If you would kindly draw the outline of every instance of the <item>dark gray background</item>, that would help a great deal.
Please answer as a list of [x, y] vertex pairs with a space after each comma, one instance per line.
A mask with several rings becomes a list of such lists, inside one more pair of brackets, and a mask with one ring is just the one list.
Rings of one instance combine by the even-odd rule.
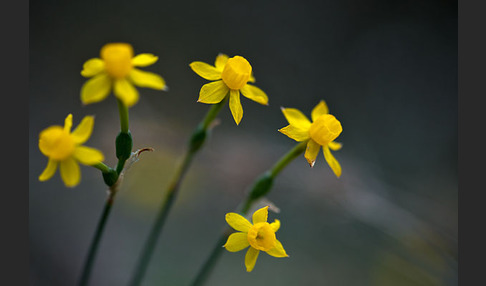
[[457, 183], [457, 1], [251, 1], [247, 2], [217, 1], [30, 1], [29, 162], [29, 225], [31, 285], [75, 285], [105, 200], [105, 188], [98, 170], [82, 166], [82, 183], [74, 189], [65, 188], [58, 173], [49, 181], [40, 183], [37, 178], [48, 162], [37, 147], [38, 133], [52, 124], [62, 125], [67, 113], [73, 113], [75, 126], [87, 114], [96, 114], [94, 133], [86, 145], [103, 150], [108, 165], [115, 165], [114, 140], [119, 128], [118, 110], [113, 95], [99, 103], [82, 107], [79, 97], [80, 88], [86, 80], [79, 75], [84, 61], [97, 56], [102, 45], [115, 41], [131, 42], [136, 53], [149, 52], [159, 56], [158, 63], [144, 69], [163, 75], [170, 89], [167, 93], [139, 88], [141, 100], [130, 111], [130, 126], [134, 139], [134, 148], [153, 147], [156, 151], [144, 155], [130, 170], [110, 216], [93, 272], [92, 285], [126, 285], [174, 168], [183, 152], [189, 134], [209, 107], [196, 102], [200, 87], [207, 82], [189, 69], [189, 63], [196, 60], [212, 63], [219, 52], [246, 57], [252, 64], [258, 86], [269, 94], [270, 106], [263, 106], [242, 97], [244, 116], [241, 125], [236, 127], [227, 106], [220, 114], [221, 123], [196, 159], [184, 183], [148, 270], [144, 285], [187, 285], [205, 259], [224, 225], [224, 213], [234, 210], [255, 177], [268, 168], [296, 143], [276, 130], [288, 124], [280, 111], [281, 106], [298, 108], [309, 116], [312, 108], [323, 98], [344, 127], [339, 140], [345, 147], [334, 154], [343, 167], [343, 176], [337, 180], [320, 154], [314, 168], [310, 169], [302, 155], [282, 172], [268, 198], [282, 210], [279, 214], [271, 213], [269, 219], [279, 218], [283, 225], [277, 236], [291, 256], [287, 259], [277, 259], [262, 253], [253, 272], [249, 274], [244, 271], [244, 252], [223, 254], [207, 285], [457, 285]]

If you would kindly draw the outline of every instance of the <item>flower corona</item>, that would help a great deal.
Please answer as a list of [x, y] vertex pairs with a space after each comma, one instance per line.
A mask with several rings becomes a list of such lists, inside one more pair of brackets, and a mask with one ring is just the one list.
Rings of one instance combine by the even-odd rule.
[[327, 114], [323, 114], [316, 119], [311, 125], [309, 130], [309, 134], [310, 138], [320, 145], [323, 146], [327, 145], [339, 136], [342, 131], [342, 127], [340, 123], [333, 115]]
[[250, 78], [252, 70], [252, 68], [248, 61], [244, 58], [240, 56], [236, 56], [227, 60], [226, 64], [221, 75], [223, 81], [229, 88], [234, 90], [238, 90], [242, 88], [246, 85]]

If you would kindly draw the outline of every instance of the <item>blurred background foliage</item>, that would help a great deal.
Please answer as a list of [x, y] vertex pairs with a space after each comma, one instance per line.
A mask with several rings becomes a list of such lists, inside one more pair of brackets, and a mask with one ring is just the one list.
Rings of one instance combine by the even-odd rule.
[[244, 268], [244, 252], [223, 253], [207, 285], [457, 285], [458, 233], [457, 119], [457, 1], [440, 0], [426, 1], [345, 0], [340, 1], [74, 1], [30, 0], [29, 203], [30, 285], [74, 285], [79, 277], [85, 256], [104, 203], [106, 192], [100, 173], [93, 168], [82, 167], [82, 183], [73, 189], [65, 188], [58, 174], [43, 184], [36, 179], [48, 162], [37, 147], [39, 131], [51, 125], [62, 125], [67, 113], [73, 113], [75, 126], [87, 114], [96, 114], [94, 133], [86, 145], [103, 150], [108, 165], [115, 165], [114, 140], [119, 130], [118, 110], [113, 95], [98, 104], [82, 106], [79, 97], [80, 89], [85, 80], [80, 74], [83, 62], [98, 55], [101, 46], [109, 42], [127, 42], [133, 44], [136, 53], [150, 52], [159, 56], [157, 64], [144, 69], [163, 75], [171, 89], [167, 92], [139, 89], [142, 98], [130, 111], [130, 127], [134, 140], [134, 148], [153, 147], [156, 151], [143, 154], [128, 172], [109, 219], [93, 271], [92, 285], [126, 285], [162, 198], [162, 193], [183, 153], [189, 134], [210, 107], [196, 102], [200, 87], [207, 82], [190, 70], [189, 63], [196, 60], [212, 63], [218, 53], [245, 56], [252, 65], [258, 86], [270, 96], [269, 106], [263, 106], [242, 97], [244, 116], [240, 126], [236, 126], [226, 105], [219, 116], [220, 122], [188, 173], [145, 277], [144, 285], [189, 285], [225, 225], [224, 214], [235, 209], [253, 180], [297, 143], [276, 131], [287, 124], [279, 107], [296, 107], [309, 116], [312, 108], [323, 98], [344, 127], [338, 140], [345, 146], [334, 154], [343, 167], [343, 176], [337, 180], [320, 153], [314, 168], [310, 169], [302, 155], [280, 174], [268, 199], [282, 211], [270, 214], [269, 220], [280, 219], [282, 223], [278, 236], [291, 257], [287, 259], [277, 259], [264, 254], [260, 256], [254, 271], [248, 275]]

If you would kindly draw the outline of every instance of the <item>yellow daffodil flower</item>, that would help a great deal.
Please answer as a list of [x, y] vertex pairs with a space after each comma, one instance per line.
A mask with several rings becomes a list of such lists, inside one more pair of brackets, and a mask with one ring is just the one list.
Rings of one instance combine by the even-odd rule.
[[53, 176], [59, 164], [61, 177], [67, 187], [75, 187], [80, 181], [81, 176], [79, 164], [92, 165], [96, 164], [104, 160], [103, 154], [99, 151], [90, 147], [80, 146], [90, 138], [93, 129], [94, 121], [94, 116], [85, 116], [81, 122], [73, 132], [71, 132], [72, 122], [72, 113], [65, 118], [64, 127], [55, 125], [45, 129], [40, 133], [39, 140], [39, 148], [42, 153], [49, 158], [47, 166], [39, 177], [39, 181], [45, 181], [49, 179]]
[[216, 59], [215, 66], [210, 65], [206, 63], [198, 61], [192, 62], [190, 66], [194, 72], [205, 79], [213, 81], [213, 82], [203, 85], [200, 91], [198, 102], [209, 104], [215, 104], [220, 102], [229, 94], [229, 105], [233, 118], [238, 126], [243, 116], [243, 111], [240, 99], [240, 91], [243, 96], [263, 105], [268, 105], [268, 97], [261, 89], [247, 83], [250, 82], [252, 83], [256, 81], [252, 75], [252, 67], [248, 61], [243, 57], [239, 56], [235, 56], [231, 58], [224, 54], [219, 54]]
[[329, 114], [327, 105], [322, 99], [314, 108], [311, 113], [312, 122], [299, 110], [292, 108], [282, 108], [282, 111], [289, 124], [289, 125], [278, 130], [278, 131], [299, 142], [308, 141], [305, 153], [305, 157], [311, 167], [313, 167], [321, 146], [322, 146], [325, 159], [337, 177], [340, 177], [342, 171], [339, 163], [332, 154], [330, 150], [336, 151], [342, 148], [342, 144], [334, 141], [342, 132], [342, 128], [341, 124], [334, 116]]
[[249, 248], [245, 256], [245, 264], [247, 272], [251, 272], [255, 265], [260, 251], [264, 251], [268, 254], [275, 257], [288, 257], [288, 256], [280, 241], [276, 239], [276, 233], [280, 227], [280, 221], [276, 219], [273, 223], [267, 223], [268, 213], [268, 205], [254, 212], [252, 218], [253, 224], [249, 222], [246, 218], [236, 213], [227, 213], [225, 217], [227, 223], [233, 228], [239, 232], [234, 233], [230, 235], [224, 247], [231, 252], [236, 252], [244, 249], [249, 246]]
[[159, 59], [155, 55], [146, 53], [140, 54], [133, 57], [133, 49], [131, 45], [126, 43], [110, 43], [103, 46], [100, 53], [100, 58], [94, 58], [90, 59], [84, 63], [81, 75], [88, 78], [93, 77], [85, 83], [81, 90], [81, 100], [83, 104], [95, 103], [105, 99], [113, 88], [114, 95], [118, 98], [129, 108], [138, 102], [139, 96], [138, 91], [133, 85], [160, 90], [167, 90], [166, 84], [163, 78], [157, 74], [140, 70], [134, 67], [145, 67], [153, 64]]

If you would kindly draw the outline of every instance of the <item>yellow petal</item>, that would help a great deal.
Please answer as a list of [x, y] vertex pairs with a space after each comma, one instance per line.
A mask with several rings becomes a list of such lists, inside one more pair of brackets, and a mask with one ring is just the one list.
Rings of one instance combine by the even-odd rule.
[[254, 78], [253, 72], [250, 76], [249, 80], [248, 81], [248, 82], [255, 83], [256, 81], [255, 76]]
[[73, 119], [71, 118], [73, 118], [72, 114], [70, 114], [65, 118], [64, 125], [64, 130], [68, 132], [72, 131], [71, 130], [72, 125], [73, 123]]
[[142, 67], [148, 66], [153, 64], [158, 61], [158, 57], [152, 54], [148, 53], [141, 53], [143, 54], [139, 54], [134, 57], [133, 57], [131, 61], [133, 66]]
[[252, 217], [253, 224], [256, 224], [262, 222], [267, 222], [268, 214], [268, 206], [264, 207], [259, 209], [260, 210], [255, 211]]
[[220, 53], [216, 58], [215, 63], [215, 67], [218, 71], [222, 72], [229, 58], [227, 55]]
[[296, 127], [292, 125], [288, 125], [288, 126], [282, 128], [278, 130], [280, 132], [284, 134], [290, 138], [296, 140], [297, 142], [301, 142], [306, 140], [309, 139], [309, 132], [310, 131], [297, 128]]
[[200, 76], [208, 80], [217, 80], [221, 79], [221, 77], [222, 71], [221, 71], [214, 67], [206, 63], [198, 61], [195, 61], [190, 64], [191, 69]]
[[309, 130], [311, 125], [311, 123], [307, 117], [301, 112], [298, 110], [294, 108], [281, 108], [282, 111], [289, 124], [292, 125], [297, 128], [304, 130]]
[[94, 103], [101, 101], [108, 96], [111, 89], [111, 80], [106, 73], [102, 73], [97, 75], [91, 79], [86, 82], [82, 87], [81, 92], [81, 100], [83, 104], [87, 104]]
[[224, 83], [222, 80], [217, 81], [213, 82], [203, 85], [200, 91], [199, 96], [198, 102], [206, 103], [209, 104], [213, 104], [221, 102], [225, 97], [228, 93], [229, 89]]
[[230, 95], [229, 104], [230, 110], [235, 121], [238, 126], [243, 116], [243, 109], [240, 100], [240, 95], [238, 90], [230, 90]]
[[312, 122], [313, 121], [314, 121], [319, 117], [322, 115], [330, 113], [329, 112], [328, 107], [324, 100], [321, 100], [313, 109], [311, 113]]
[[248, 241], [247, 234], [248, 233], [238, 232], [230, 235], [225, 245], [224, 246], [228, 251], [232, 252], [236, 252], [242, 250], [250, 245]]
[[257, 87], [252, 85], [247, 84], [242, 88], [240, 89], [241, 93], [246, 97], [254, 101], [263, 105], [268, 105], [268, 96], [261, 89]]
[[90, 147], [84, 146], [77, 146], [75, 150], [73, 155], [76, 160], [77, 160], [81, 163], [87, 165], [93, 165], [103, 161], [104, 160], [104, 156], [101, 151], [98, 150]]
[[83, 69], [80, 74], [84, 77], [91, 77], [96, 75], [102, 72], [103, 71], [105, 66], [104, 61], [98, 58], [92, 58], [84, 63], [83, 65]]
[[342, 147], [342, 143], [337, 142], [333, 141], [332, 143], [331, 141], [328, 145], [331, 150], [336, 151], [341, 149]]
[[165, 82], [163, 78], [157, 74], [150, 72], [148, 72], [133, 68], [130, 72], [129, 76], [133, 83], [136, 85], [140, 87], [146, 87], [161, 90], [167, 89], [166, 83]]
[[341, 167], [339, 163], [332, 154], [328, 146], [323, 146], [323, 151], [325, 159], [329, 165], [330, 167], [338, 178], [341, 176], [342, 171]]
[[273, 229], [275, 233], [276, 232], [279, 230], [280, 226], [280, 221], [277, 219], [275, 219], [274, 222], [270, 223], [270, 225]]
[[93, 129], [94, 123], [94, 116], [85, 116], [80, 123], [71, 134], [72, 137], [75, 143], [80, 144], [81, 144], [87, 141], [90, 137]]
[[115, 96], [121, 100], [127, 107], [131, 107], [132, 106], [138, 102], [139, 96], [138, 92], [132, 84], [126, 79], [119, 79], [115, 81], [114, 88], [114, 92]]
[[312, 168], [314, 166], [318, 153], [320, 149], [320, 145], [313, 140], [311, 138], [307, 144], [306, 150], [304, 155], [306, 159]]
[[278, 240], [276, 240], [276, 242], [275, 247], [267, 251], [266, 251], [269, 255], [280, 258], [283, 257], [288, 257], [288, 256], [280, 241]]
[[61, 177], [67, 187], [73, 187], [77, 185], [80, 181], [81, 175], [79, 164], [76, 162], [74, 158], [69, 158], [60, 162], [60, 171]]
[[238, 231], [244, 232], [248, 232], [248, 231], [252, 225], [247, 219], [240, 215], [236, 213], [227, 213], [225, 217], [226, 222], [234, 229]]
[[247, 272], [251, 272], [253, 269], [255, 265], [260, 251], [252, 247], [250, 247], [247, 252], [245, 256], [245, 264]]
[[46, 167], [42, 173], [39, 177], [39, 181], [45, 181], [49, 179], [54, 175], [58, 165], [58, 161], [52, 160], [54, 159], [49, 159]]

